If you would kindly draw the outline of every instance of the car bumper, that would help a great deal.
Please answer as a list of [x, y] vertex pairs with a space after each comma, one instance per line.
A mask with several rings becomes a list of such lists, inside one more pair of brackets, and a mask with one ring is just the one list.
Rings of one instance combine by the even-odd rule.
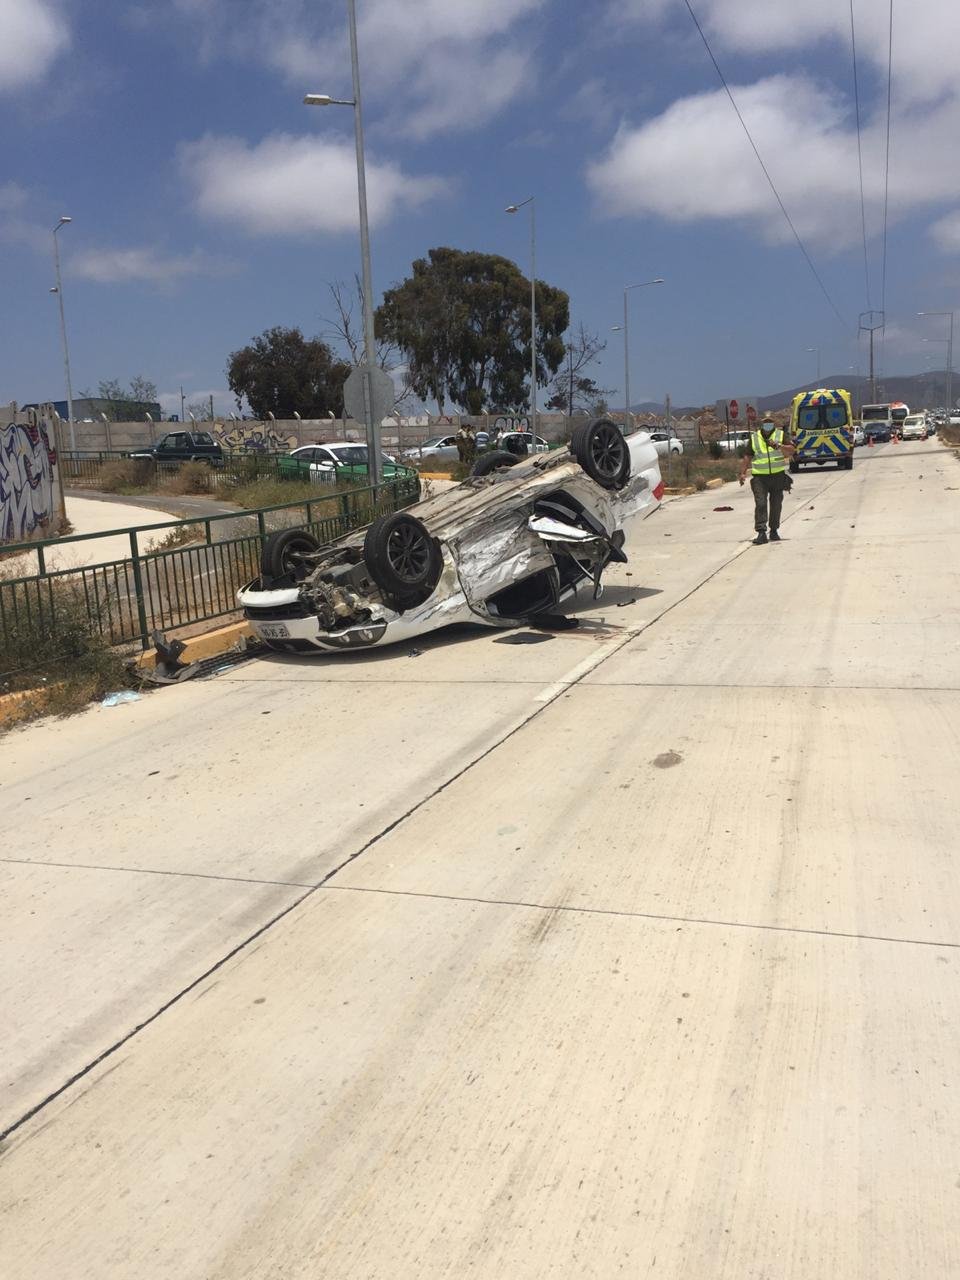
[[472, 610], [462, 591], [445, 592], [439, 589], [424, 603], [401, 614], [384, 608], [368, 621], [332, 631], [324, 630], [318, 616], [303, 603], [296, 588], [262, 590], [256, 580], [238, 591], [237, 600], [255, 635], [271, 648], [281, 652], [304, 654], [342, 653], [406, 642], [455, 622], [472, 622], [489, 626], [502, 625], [483, 613]]

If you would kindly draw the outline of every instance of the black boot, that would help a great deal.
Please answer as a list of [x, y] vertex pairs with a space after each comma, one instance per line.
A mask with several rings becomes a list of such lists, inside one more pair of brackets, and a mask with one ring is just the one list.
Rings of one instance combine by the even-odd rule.
[[779, 533], [777, 529], [771, 529], [769, 536], [769, 541], [773, 542], [777, 542], [781, 541]]
[[765, 545], [768, 541], [766, 530], [759, 530], [756, 537], [753, 541], [753, 545]]

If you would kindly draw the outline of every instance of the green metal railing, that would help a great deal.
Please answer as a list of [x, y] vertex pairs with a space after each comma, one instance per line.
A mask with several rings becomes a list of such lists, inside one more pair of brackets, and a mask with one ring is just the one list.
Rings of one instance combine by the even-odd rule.
[[[64, 483], [95, 487], [105, 474], [122, 469], [129, 473], [129, 484], [145, 487], [152, 487], [175, 479], [185, 462], [146, 457], [131, 457], [131, 451], [102, 451], [92, 452], [61, 452], [60, 461]], [[327, 479], [325, 473], [315, 471], [311, 473], [307, 465], [299, 467], [286, 454], [250, 452], [225, 454], [222, 459], [210, 463], [200, 460], [205, 472], [200, 473], [206, 489], [211, 493], [264, 479], [283, 481], [307, 481], [314, 479], [321, 486]]]
[[[133, 528], [4, 546], [3, 553], [36, 555], [36, 572], [0, 578], [0, 683], [58, 654], [66, 657], [79, 635], [93, 632], [111, 645], [138, 644], [148, 648], [152, 630], [175, 629], [236, 614], [236, 590], [258, 575], [262, 543], [269, 533], [284, 527], [308, 527], [323, 544], [417, 500], [420, 482], [405, 478], [375, 488], [352, 488], [306, 501], [206, 517], [163, 521]], [[130, 553], [118, 558], [116, 551], [101, 563], [77, 567], [50, 567], [51, 552], [120, 537], [126, 538]], [[183, 545], [176, 544], [195, 530], [196, 537]]]

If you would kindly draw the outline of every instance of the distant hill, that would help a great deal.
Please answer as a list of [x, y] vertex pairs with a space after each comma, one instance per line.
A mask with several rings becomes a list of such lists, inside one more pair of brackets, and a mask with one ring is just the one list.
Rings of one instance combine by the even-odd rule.
[[[941, 371], [918, 374], [891, 375], [877, 381], [877, 403], [883, 403], [900, 400], [915, 408], [932, 408], [946, 405], [946, 373]], [[826, 387], [840, 387], [850, 391], [857, 407], [869, 399], [869, 378], [851, 375], [827, 374], [820, 378], [820, 385]], [[811, 382], [784, 391], [760, 397], [759, 406], [763, 411], [788, 407], [796, 394], [814, 388]], [[632, 407], [632, 413], [649, 413], [661, 415], [665, 413], [664, 403], [644, 402]], [[688, 406], [671, 405], [671, 410], [674, 417], [696, 415], [704, 405]], [[954, 400], [960, 399], [960, 371], [955, 371], [953, 381]]]

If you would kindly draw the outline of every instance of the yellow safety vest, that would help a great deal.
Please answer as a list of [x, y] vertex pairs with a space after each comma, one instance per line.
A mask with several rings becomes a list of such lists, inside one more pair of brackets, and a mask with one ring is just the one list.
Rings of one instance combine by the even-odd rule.
[[776, 427], [767, 442], [761, 430], [756, 430], [751, 433], [751, 444], [753, 453], [752, 464], [752, 475], [770, 475], [784, 472], [786, 468], [786, 459], [780, 448], [783, 441], [783, 430]]

